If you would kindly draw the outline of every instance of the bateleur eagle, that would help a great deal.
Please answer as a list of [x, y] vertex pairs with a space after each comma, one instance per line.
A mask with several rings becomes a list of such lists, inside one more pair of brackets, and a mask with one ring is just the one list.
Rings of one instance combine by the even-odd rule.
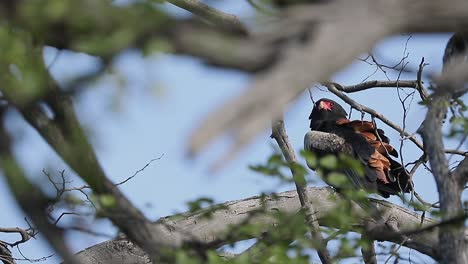
[[[399, 193], [412, 191], [412, 187], [409, 174], [403, 166], [389, 156], [398, 157], [398, 152], [389, 144], [389, 140], [385, 135], [383, 130], [377, 129], [372, 122], [357, 120], [352, 121], [347, 118], [347, 113], [339, 104], [332, 100], [328, 99], [321, 99], [315, 103], [310, 118], [310, 127], [312, 131], [320, 131], [334, 134], [344, 139], [346, 143], [351, 149], [350, 154], [359, 161], [361, 162], [364, 168], [364, 177], [351, 168], [339, 169], [339, 171], [345, 174], [352, 184], [351, 188], [362, 189], [372, 192], [376, 192], [387, 199], [391, 195], [398, 195]], [[312, 149], [310, 140], [307, 133], [305, 139], [305, 149], [311, 151], [316, 152], [319, 156], [323, 156], [327, 154], [333, 154], [337, 155], [341, 153], [329, 153], [315, 149]], [[327, 182], [327, 175], [324, 175], [324, 179], [328, 184], [333, 186], [330, 182]], [[342, 186], [334, 186], [337, 189], [347, 188]]]

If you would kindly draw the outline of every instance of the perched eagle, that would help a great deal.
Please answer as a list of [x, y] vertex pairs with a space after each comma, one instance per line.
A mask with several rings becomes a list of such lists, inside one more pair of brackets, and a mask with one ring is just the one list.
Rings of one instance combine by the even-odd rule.
[[[349, 188], [362, 189], [372, 192], [375, 192], [386, 198], [392, 195], [397, 195], [403, 192], [408, 192], [412, 190], [412, 185], [410, 181], [410, 176], [404, 167], [396, 161], [390, 158], [390, 155], [398, 158], [398, 152], [389, 144], [389, 140], [385, 135], [383, 130], [377, 129], [372, 122], [356, 120], [350, 121], [347, 117], [347, 113], [339, 104], [332, 100], [328, 99], [321, 99], [315, 103], [309, 119], [311, 119], [310, 127], [312, 131], [318, 131], [335, 134], [343, 139], [350, 149], [351, 155], [363, 164], [365, 175], [361, 175], [351, 168], [340, 169], [339, 171], [348, 177], [349, 183], [353, 185]], [[340, 154], [338, 153], [327, 153], [322, 150], [312, 149], [310, 133], [307, 133], [304, 140], [305, 148], [307, 150], [315, 152], [321, 156], [328, 154]], [[328, 184], [333, 185], [327, 181], [327, 175], [324, 175], [324, 179]], [[333, 186], [339, 189], [346, 188], [342, 186]]]

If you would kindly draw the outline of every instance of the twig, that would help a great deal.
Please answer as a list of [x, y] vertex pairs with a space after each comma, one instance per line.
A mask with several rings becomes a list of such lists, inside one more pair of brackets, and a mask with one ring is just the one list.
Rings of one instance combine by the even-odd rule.
[[426, 201], [416, 192], [414, 192], [414, 196], [416, 197], [418, 201], [422, 203], [423, 205], [434, 208], [440, 208], [439, 202], [431, 203]]
[[158, 158], [151, 159], [149, 162], [140, 169], [138, 170], [132, 175], [126, 179], [116, 184], [116, 186], [122, 185], [123, 184], [134, 178], [136, 175], [143, 171], [155, 161], [160, 160], [164, 155], [165, 154], [161, 154]]
[[278, 16], [278, 14], [268, 9], [263, 7], [257, 3], [256, 2], [255, 0], [247, 0], [247, 1], [254, 9], [263, 14], [270, 16]]
[[24, 259], [16, 259], [19, 260], [25, 260], [31, 263], [36, 262], [42, 262], [55, 255], [52, 255], [54, 254], [49, 255], [39, 258], [35, 258], [33, 259], [26, 256], [23, 253], [19, 246], [16, 247], [18, 251], [23, 258]]
[[424, 63], [424, 57], [422, 57], [417, 74], [417, 86], [416, 88], [419, 93], [422, 100], [426, 100], [428, 98], [428, 94], [426, 90], [423, 85], [422, 77], [423, 73], [423, 70], [425, 66], [429, 65], [428, 63]]
[[407, 242], [409, 238], [407, 237], [400, 243], [399, 243], [397, 247], [389, 253], [389, 255], [384, 264], [387, 264], [395, 254], [396, 255], [398, 256], [397, 253], [400, 248]]
[[426, 162], [427, 158], [423, 153], [416, 161], [406, 164], [405, 167], [406, 167], [410, 165], [414, 164], [409, 173], [409, 176], [412, 177], [415, 173], [418, 168], [423, 164]]

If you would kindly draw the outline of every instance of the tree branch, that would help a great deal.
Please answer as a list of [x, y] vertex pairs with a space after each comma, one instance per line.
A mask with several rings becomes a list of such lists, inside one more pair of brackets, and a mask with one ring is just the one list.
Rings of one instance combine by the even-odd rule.
[[222, 12], [201, 2], [197, 0], [166, 0], [169, 2], [198, 16], [209, 23], [214, 26], [220, 27], [228, 31], [238, 33], [244, 35], [248, 35], [248, 31], [245, 27], [239, 20], [236, 16]]
[[[155, 225], [165, 225], [165, 235], [160, 239], [167, 239], [175, 232], [186, 232], [199, 241], [210, 243], [214, 241], [221, 241], [211, 245], [216, 248], [223, 245], [224, 238], [231, 232], [231, 228], [246, 222], [255, 224], [266, 229], [274, 226], [278, 219], [268, 215], [268, 212], [276, 211], [289, 214], [297, 214], [301, 209], [299, 198], [296, 190], [265, 196], [257, 196], [235, 201], [226, 202], [221, 205], [215, 205], [215, 207], [224, 209], [214, 211], [210, 218], [206, 218], [205, 213], [209, 208], [196, 213], [186, 213], [160, 219]], [[78, 258], [83, 264], [95, 263], [95, 259], [100, 259], [103, 264], [113, 263], [117, 260], [121, 263], [143, 263], [144, 253], [122, 237], [93, 246], [76, 254]], [[437, 224], [438, 222], [427, 217], [423, 218], [419, 215], [407, 209], [382, 200], [370, 199], [378, 207], [385, 219], [393, 218], [402, 233], [414, 231], [429, 225]], [[330, 188], [307, 187], [306, 193], [315, 207], [317, 219], [322, 226], [335, 227], [329, 222], [323, 222], [324, 217], [335, 210], [336, 203], [340, 202], [341, 198]], [[406, 242], [404, 246], [428, 255], [437, 260], [441, 258], [441, 253], [438, 249], [438, 227], [408, 236], [412, 238]], [[363, 227], [374, 228], [375, 232], [372, 233], [372, 238], [381, 241], [390, 241], [398, 244], [404, 240], [398, 233], [392, 233], [385, 227], [379, 229], [368, 225], [364, 220], [358, 220], [353, 226], [353, 231], [363, 233]], [[366, 215], [358, 205], [353, 203], [352, 210], [358, 215]], [[247, 236], [237, 238], [236, 241], [252, 238]], [[468, 228], [465, 233], [468, 239]], [[267, 212], [260, 215], [259, 212]], [[103, 254], [107, 257], [102, 258]], [[143, 261], [135, 261], [139, 259]]]
[[4, 228], [0, 227], [0, 232], [3, 233], [16, 233], [20, 234], [21, 238], [21, 239], [13, 243], [8, 243], [8, 245], [10, 245], [12, 247], [25, 242], [29, 240], [32, 236], [27, 230], [21, 228], [15, 227], [17, 228]]
[[364, 82], [354, 85], [347, 86], [337, 85], [334, 83], [336, 88], [340, 91], [347, 93], [359, 92], [360, 91], [366, 90], [372, 88], [377, 88], [384, 87], [393, 88], [397, 87], [404, 88], [414, 88], [416, 89], [419, 85], [417, 80], [406, 80], [388, 81], [384, 81], [372, 80], [374, 81], [370, 81]]
[[[216, 210], [211, 214], [211, 218], [206, 218], [205, 212], [213, 210], [207, 208], [195, 213], [186, 213], [160, 219], [155, 225], [164, 226], [165, 231], [161, 239], [172, 239], [173, 235], [183, 234], [195, 240], [215, 248], [231, 242], [252, 238], [248, 236], [231, 237], [232, 228], [247, 223], [253, 223], [266, 230], [278, 223], [278, 219], [268, 214], [268, 212], [277, 211], [290, 214], [297, 214], [302, 208], [297, 191], [289, 191], [277, 194], [259, 197], [253, 197], [237, 201], [227, 202], [221, 205], [216, 205], [212, 208], [224, 208], [220, 210]], [[360, 206], [353, 203], [352, 212], [363, 217], [352, 224], [352, 231], [364, 234], [373, 240], [394, 242], [428, 255], [437, 260], [441, 259], [443, 251], [439, 251], [439, 243], [438, 234], [440, 226], [449, 226], [460, 221], [451, 220], [439, 222], [417, 214], [409, 210], [385, 201], [371, 199], [371, 202], [377, 206], [382, 215], [384, 222], [396, 227], [397, 233], [386, 227], [364, 220], [367, 215]], [[83, 264], [92, 263], [98, 258], [107, 260], [101, 264], [113, 263], [117, 259], [122, 263], [144, 263], [148, 260], [144, 253], [133, 244], [121, 238], [105, 242], [78, 253], [78, 258]], [[305, 193], [314, 208], [319, 224], [323, 226], [340, 228], [324, 220], [325, 216], [334, 211], [336, 206], [342, 198], [329, 188], [318, 188], [310, 187], [305, 189]], [[312, 148], [321, 149], [333, 152], [350, 150], [343, 139], [335, 135], [322, 132], [310, 131], [307, 137], [315, 139], [308, 141]], [[468, 229], [464, 228], [464, 235], [468, 240]], [[113, 257], [100, 258], [102, 254]]]
[[[458, 174], [450, 172], [448, 161], [443, 150], [444, 146], [442, 130], [442, 125], [448, 110], [450, 100], [458, 97], [466, 93], [465, 84], [468, 79], [466, 73], [468, 70], [468, 65], [465, 60], [464, 56], [455, 55], [455, 57], [445, 57], [444, 59], [447, 63], [444, 67], [444, 73], [438, 78], [436, 78], [437, 84], [435, 91], [429, 99], [426, 117], [418, 131], [422, 135], [424, 144], [424, 150], [429, 160], [431, 166], [431, 170], [436, 182], [439, 195], [440, 209], [443, 221], [453, 219], [465, 214], [461, 199], [461, 195], [463, 191], [464, 183], [462, 174]], [[441, 259], [441, 263], [468, 263], [468, 249], [465, 234], [465, 226], [464, 221], [453, 223], [450, 227], [439, 229], [440, 250], [444, 253]], [[461, 166], [461, 171], [466, 171], [466, 157]]]
[[361, 240], [368, 240], [368, 245], [364, 246], [361, 247], [361, 251], [364, 263], [367, 264], [377, 264], [376, 254], [374, 244], [374, 240], [372, 240], [365, 237], [367, 236], [361, 236]]
[[[436, 181], [439, 194], [440, 207], [443, 221], [457, 216], [463, 213], [463, 207], [461, 201], [461, 194], [463, 187], [454, 177], [449, 169], [447, 160], [443, 151], [444, 147], [442, 139], [442, 122], [447, 111], [448, 104], [448, 100], [447, 96], [436, 96], [430, 99], [431, 100], [425, 120], [419, 130], [423, 138], [424, 144], [424, 150], [430, 162], [432, 173]], [[440, 248], [442, 252], [446, 253], [442, 255], [441, 263], [468, 263], [468, 251], [466, 247], [464, 235], [462, 231], [464, 227], [464, 222], [452, 225], [450, 228], [444, 228], [439, 231]]]
[[212, 65], [227, 68], [232, 68], [248, 72], [257, 72], [265, 69], [271, 66], [276, 60], [280, 52], [280, 45], [274, 45], [272, 41], [267, 41], [258, 36], [242, 36], [227, 34], [201, 24], [192, 22], [190, 23], [179, 23], [170, 27], [170, 31], [167, 35], [168, 40], [172, 45], [176, 54], [185, 54], [201, 58], [206, 62]]
[[8, 246], [6, 242], [0, 241], [0, 261], [4, 264], [16, 264], [16, 262], [12, 255], [11, 251], [8, 248]]
[[312, 239], [317, 240], [318, 245], [317, 251], [320, 259], [324, 264], [331, 263], [329, 252], [327, 250], [327, 242], [322, 236], [316, 216], [316, 211], [313, 204], [311, 203], [306, 191], [306, 181], [304, 175], [296, 171], [293, 166], [297, 162], [294, 150], [290, 143], [285, 129], [283, 120], [273, 121], [271, 137], [275, 139], [281, 150], [285, 159], [291, 166], [291, 170], [301, 206], [305, 214], [305, 220], [311, 232]]
[[460, 179], [461, 185], [464, 186], [468, 181], [468, 157], [465, 157], [460, 163], [457, 167], [453, 173], [454, 177]]
[[[64, 235], [62, 230], [49, 222], [47, 217], [46, 210], [49, 200], [45, 194], [27, 178], [24, 172], [14, 157], [11, 150], [11, 141], [4, 126], [4, 109], [1, 109], [0, 118], [0, 166], [5, 177], [9, 187], [21, 208], [24, 212], [35, 224], [42, 233], [47, 241], [54, 249], [67, 263], [74, 264], [78, 263], [68, 247], [63, 243], [64, 239]], [[25, 234], [22, 234], [22, 240], [26, 239]]]
[[423, 57], [420, 62], [417, 74], [417, 85], [416, 89], [418, 90], [420, 97], [422, 100], [426, 100], [428, 97], [429, 96], [426, 90], [423, 85], [422, 76], [424, 67], [428, 65], [427, 63], [424, 63], [424, 57]]

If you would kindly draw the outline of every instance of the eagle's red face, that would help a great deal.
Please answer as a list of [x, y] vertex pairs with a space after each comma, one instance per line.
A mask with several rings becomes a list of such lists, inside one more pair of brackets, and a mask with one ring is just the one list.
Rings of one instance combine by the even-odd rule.
[[333, 102], [329, 101], [321, 101], [319, 105], [319, 109], [325, 109], [323, 110], [331, 111], [333, 108]]

